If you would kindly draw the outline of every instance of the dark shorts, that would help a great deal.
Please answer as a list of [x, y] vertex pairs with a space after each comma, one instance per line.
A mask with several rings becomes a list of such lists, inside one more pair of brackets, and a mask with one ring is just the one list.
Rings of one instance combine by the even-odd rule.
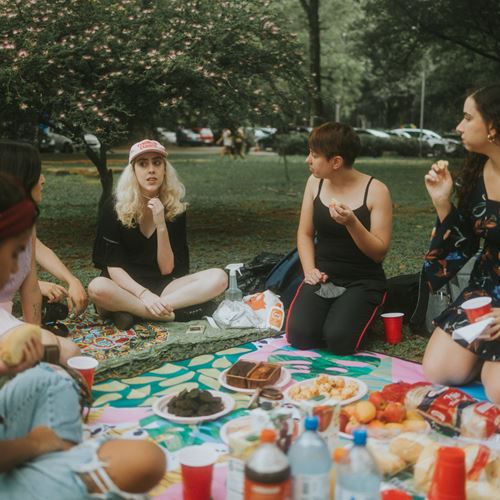
[[[165, 276], [161, 275], [153, 277], [148, 277], [134, 276], [130, 275], [135, 281], [149, 290], [156, 295], [160, 296], [163, 291], [167, 285], [171, 283], [175, 278], [171, 275], [167, 275]], [[106, 269], [101, 272], [101, 276], [111, 279]]]

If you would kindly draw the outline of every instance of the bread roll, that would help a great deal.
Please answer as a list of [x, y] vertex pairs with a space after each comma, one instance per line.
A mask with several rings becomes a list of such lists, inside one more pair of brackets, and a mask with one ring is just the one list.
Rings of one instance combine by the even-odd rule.
[[430, 487], [437, 458], [437, 453], [440, 446], [438, 443], [432, 442], [425, 446], [419, 456], [414, 468], [414, 480], [415, 486], [419, 491], [427, 492]]
[[388, 450], [386, 446], [382, 445], [377, 445], [372, 442], [367, 445], [368, 448], [372, 454], [382, 474], [390, 476], [394, 475], [406, 468], [407, 464], [400, 457]]
[[412, 432], [407, 432], [401, 434], [393, 439], [390, 444], [390, 451], [398, 456], [406, 462], [412, 465], [416, 463], [424, 447], [425, 447], [433, 443], [432, 439], [423, 434]]
[[500, 499], [500, 490], [489, 483], [484, 481], [466, 481], [466, 496], [467, 500], [485, 500]]
[[23, 354], [25, 345], [34, 338], [41, 342], [41, 331], [40, 326], [27, 323], [24, 323], [10, 330], [0, 337], [0, 358], [7, 366], [15, 366], [23, 361]]

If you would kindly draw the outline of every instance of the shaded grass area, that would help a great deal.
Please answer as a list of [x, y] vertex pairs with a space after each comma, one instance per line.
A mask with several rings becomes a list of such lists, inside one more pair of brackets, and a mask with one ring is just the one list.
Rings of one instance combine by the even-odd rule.
[[[276, 156], [251, 156], [244, 160], [221, 159], [217, 154], [174, 154], [169, 157], [186, 187], [188, 208], [188, 234], [191, 253], [192, 271], [214, 266], [222, 267], [231, 262], [246, 262], [262, 251], [285, 253], [294, 247], [303, 189], [309, 173], [302, 157], [287, 158], [291, 182], [285, 182], [284, 163]], [[58, 253], [85, 285], [98, 273], [91, 264], [91, 257], [100, 188], [99, 178], [89, 161], [77, 155], [53, 156], [43, 158], [44, 172], [47, 179], [38, 227], [39, 237]], [[394, 205], [394, 224], [392, 245], [384, 265], [387, 276], [417, 272], [420, 268], [434, 219], [434, 213], [423, 183], [423, 177], [430, 165], [430, 159], [376, 158], [362, 158], [357, 161], [357, 168], [382, 180], [390, 189]], [[418, 337], [410, 336], [405, 328], [406, 340], [397, 346], [388, 346], [382, 341], [382, 323], [377, 320], [366, 348], [410, 359], [420, 360], [426, 341]], [[109, 165], [118, 169], [126, 164], [126, 154], [111, 155]]]

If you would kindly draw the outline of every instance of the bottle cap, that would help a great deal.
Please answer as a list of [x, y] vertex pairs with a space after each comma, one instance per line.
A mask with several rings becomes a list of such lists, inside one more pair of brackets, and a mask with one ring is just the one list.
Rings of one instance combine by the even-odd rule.
[[352, 433], [353, 435], [353, 439], [354, 445], [361, 446], [365, 446], [367, 441], [367, 430], [363, 428], [357, 428], [359, 429], [354, 429]]
[[339, 447], [335, 449], [333, 455], [333, 461], [337, 463], [341, 462], [343, 459], [347, 454], [347, 449], [342, 447]]
[[387, 490], [384, 490], [381, 494], [381, 499], [384, 500], [411, 500], [412, 496], [405, 492], [401, 490], [391, 489]]
[[266, 429], [266, 428], [261, 431], [260, 438], [261, 443], [274, 443], [276, 440], [276, 432], [272, 429]]
[[319, 420], [317, 416], [307, 416], [305, 419], [304, 426], [306, 431], [317, 431], [319, 424]]

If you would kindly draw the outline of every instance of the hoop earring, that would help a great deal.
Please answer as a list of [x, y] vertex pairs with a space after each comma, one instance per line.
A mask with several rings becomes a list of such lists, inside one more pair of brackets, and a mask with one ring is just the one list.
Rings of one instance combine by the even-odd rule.
[[496, 136], [492, 134], [489, 134], [488, 133], [487, 138], [490, 143], [494, 143], [496, 140]]

